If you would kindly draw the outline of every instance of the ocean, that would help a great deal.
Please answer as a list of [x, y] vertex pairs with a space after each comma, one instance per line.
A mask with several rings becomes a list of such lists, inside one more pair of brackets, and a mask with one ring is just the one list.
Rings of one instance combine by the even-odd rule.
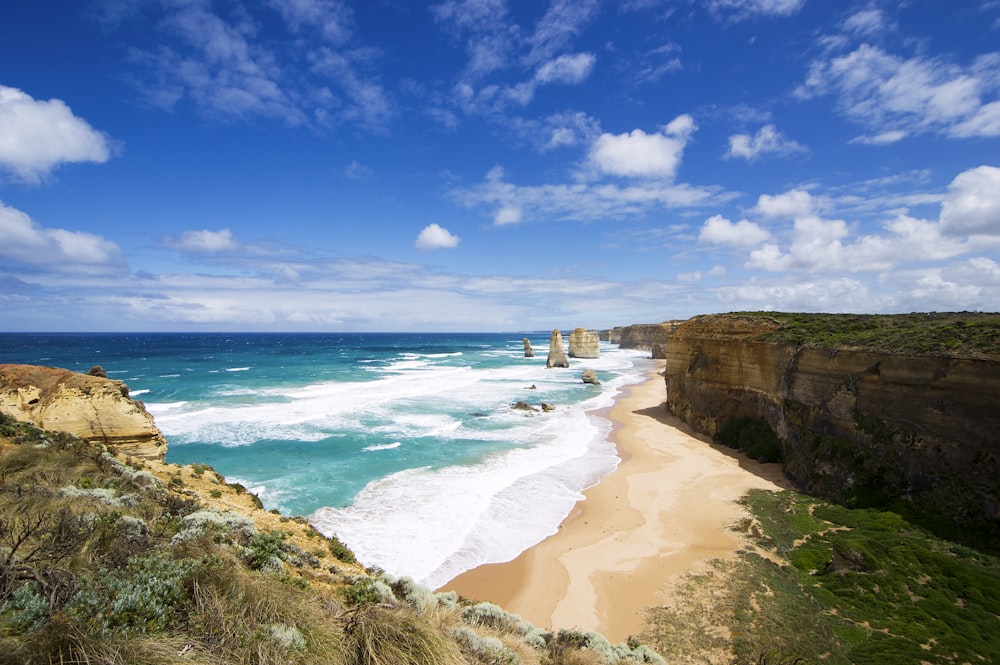
[[[627, 350], [602, 342], [600, 359], [570, 359], [570, 369], [545, 369], [549, 333], [480, 334], [180, 334], [0, 334], [0, 362], [59, 366], [82, 372], [99, 363], [111, 378], [126, 381], [134, 399], [142, 400], [169, 442], [168, 463], [204, 463], [258, 495], [266, 508], [307, 517], [319, 531], [343, 540], [364, 563], [437, 589], [458, 574], [481, 564], [508, 561], [554, 532], [585, 490], [614, 469], [620, 460], [608, 439], [612, 425], [601, 413], [625, 385], [641, 381], [652, 366], [648, 352]], [[545, 401], [556, 408], [549, 412], [526, 412], [510, 408], [519, 400], [537, 406]], [[583, 384], [580, 376], [584, 368], [595, 369], [602, 386]], [[537, 357], [523, 358], [523, 337], [530, 339]]]

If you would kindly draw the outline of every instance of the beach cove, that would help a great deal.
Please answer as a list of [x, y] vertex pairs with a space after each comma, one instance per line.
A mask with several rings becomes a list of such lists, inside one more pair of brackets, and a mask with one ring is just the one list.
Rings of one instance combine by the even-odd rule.
[[737, 501], [750, 489], [778, 490], [789, 486], [778, 464], [761, 464], [693, 433], [664, 409], [665, 388], [662, 375], [653, 368], [642, 383], [625, 386], [605, 414], [613, 423], [611, 438], [622, 460], [615, 471], [587, 490], [555, 534], [506, 563], [482, 565], [455, 578], [442, 587], [473, 599], [491, 601], [539, 626], [601, 632], [614, 642], [642, 632], [645, 609], [668, 603], [670, 586], [687, 574], [701, 570], [713, 559], [734, 558], [743, 540], [731, 528], [745, 513]]

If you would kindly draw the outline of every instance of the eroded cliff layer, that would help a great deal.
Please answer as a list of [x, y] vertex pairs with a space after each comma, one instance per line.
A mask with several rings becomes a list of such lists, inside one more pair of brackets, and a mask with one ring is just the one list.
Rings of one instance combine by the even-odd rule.
[[[785, 473], [805, 490], [854, 505], [894, 506], [924, 517], [925, 522], [953, 535], [966, 536], [992, 549], [1000, 548], [1000, 316], [975, 332], [979, 339], [972, 347], [939, 334], [894, 345], [895, 351], [870, 341], [850, 348], [845, 341], [864, 337], [822, 332], [824, 324], [834, 328], [845, 322], [825, 314], [814, 320], [760, 315], [713, 315], [694, 318], [677, 326], [665, 343], [667, 403], [669, 410], [705, 434], [713, 435], [737, 417], [765, 421], [780, 438]], [[959, 314], [955, 328], [960, 338], [966, 327]], [[936, 346], [953, 349], [922, 352], [914, 349]]]
[[123, 382], [74, 372], [66, 369], [25, 365], [1, 364], [0, 369], [0, 412], [19, 420], [32, 423], [43, 429], [69, 432], [89, 441], [113, 445], [121, 452], [143, 458], [162, 460], [166, 454], [167, 442], [142, 404], [129, 398], [127, 386]]
[[675, 320], [654, 324], [635, 324], [614, 329], [617, 333], [616, 335], [620, 348], [639, 349], [650, 350], [652, 359], [661, 359], [665, 358], [665, 345], [667, 339], [679, 323]]

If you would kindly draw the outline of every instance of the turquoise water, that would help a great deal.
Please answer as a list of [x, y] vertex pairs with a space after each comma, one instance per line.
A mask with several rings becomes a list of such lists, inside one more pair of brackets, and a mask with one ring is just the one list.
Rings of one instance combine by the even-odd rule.
[[[642, 378], [649, 354], [602, 343], [601, 359], [571, 360], [571, 369], [545, 369], [549, 334], [0, 334], [0, 362], [43, 364], [85, 371], [95, 363], [130, 386], [132, 398], [142, 400], [169, 441], [168, 462], [210, 464], [231, 482], [241, 482], [260, 497], [266, 508], [308, 517], [321, 532], [337, 535], [356, 552], [361, 561], [434, 587], [478, 564], [508, 560], [553, 533], [585, 489], [615, 468], [619, 460], [607, 439], [611, 423], [593, 411], [609, 406], [619, 388]], [[555, 405], [553, 412], [529, 414], [509, 408], [517, 400]], [[584, 367], [596, 370], [602, 386], [583, 385], [579, 377]], [[524, 359], [522, 338], [527, 335], [539, 356]]]

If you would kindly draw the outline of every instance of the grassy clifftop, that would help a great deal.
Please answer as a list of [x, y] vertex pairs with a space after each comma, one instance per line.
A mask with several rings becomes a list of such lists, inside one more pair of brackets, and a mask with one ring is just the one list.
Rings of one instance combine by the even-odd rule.
[[735, 312], [730, 314], [712, 315], [721, 318], [738, 317], [772, 324], [757, 337], [762, 341], [778, 342], [798, 346], [810, 346], [835, 349], [850, 348], [893, 353], [932, 354], [960, 357], [1000, 359], [1000, 313], [963, 312], [953, 313], [918, 313], [883, 315], [783, 313], [779, 312]]
[[318, 533], [304, 520], [264, 511], [254, 497], [202, 465], [182, 466], [116, 457], [110, 449], [66, 434], [46, 432], [0, 415], [0, 664], [47, 665], [54, 663], [192, 665], [252, 664], [408, 665], [592, 665], [664, 662], [653, 651], [636, 643], [613, 645], [595, 633], [540, 630], [494, 605], [431, 592], [410, 581], [363, 569], [345, 546]]

